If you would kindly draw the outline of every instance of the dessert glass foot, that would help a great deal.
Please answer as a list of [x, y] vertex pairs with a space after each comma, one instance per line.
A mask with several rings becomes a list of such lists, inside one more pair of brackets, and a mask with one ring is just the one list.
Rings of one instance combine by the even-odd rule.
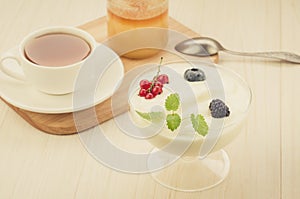
[[[172, 189], [178, 191], [188, 192], [192, 192], [203, 191], [214, 187], [221, 183], [225, 179], [229, 172], [230, 168], [230, 162], [229, 158], [227, 154], [223, 149], [218, 151], [210, 154], [204, 158], [200, 159], [199, 157], [181, 157], [169, 166], [162, 169], [158, 171], [151, 173], [153, 179], [161, 185], [167, 188]], [[148, 165], [150, 168], [153, 161], [152, 156], [149, 157]], [[160, 158], [159, 161], [169, 162], [165, 156]], [[156, 163], [159, 159], [156, 156]]]

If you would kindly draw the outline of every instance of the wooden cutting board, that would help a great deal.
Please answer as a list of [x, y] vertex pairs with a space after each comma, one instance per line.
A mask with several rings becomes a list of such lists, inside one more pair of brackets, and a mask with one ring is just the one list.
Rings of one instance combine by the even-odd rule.
[[[75, 134], [80, 128], [80, 131], [87, 129], [102, 123], [111, 119], [115, 116], [123, 113], [127, 111], [129, 107], [126, 101], [122, 100], [118, 103], [118, 107], [114, 110], [114, 114], [112, 113], [111, 106], [111, 98], [108, 99], [92, 108], [85, 110], [79, 112], [80, 118], [80, 122], [76, 121], [76, 126], [75, 126], [73, 113], [53, 114], [49, 114], [37, 113], [24, 110], [14, 106], [10, 104], [1, 98], [6, 104], [10, 107], [25, 120], [34, 127], [42, 131], [47, 133], [60, 135]], [[124, 65], [125, 71], [126, 72], [135, 67], [149, 63], [157, 63], [160, 59], [160, 57], [164, 57], [164, 62], [179, 60], [181, 60], [180, 56], [173, 53], [163, 51], [150, 58], [137, 60], [124, 58], [122, 57], [121, 59]], [[78, 27], [90, 33], [99, 43], [107, 39], [106, 32], [106, 17], [101, 17], [101, 18], [91, 21]], [[184, 34], [188, 37], [195, 37], [199, 35], [170, 17], [169, 22], [169, 29], [177, 31]], [[127, 91], [123, 89], [118, 91], [115, 95], [119, 95], [121, 96]], [[218, 56], [210, 57], [214, 62], [218, 62]], [[95, 110], [96, 116], [90, 113]]]

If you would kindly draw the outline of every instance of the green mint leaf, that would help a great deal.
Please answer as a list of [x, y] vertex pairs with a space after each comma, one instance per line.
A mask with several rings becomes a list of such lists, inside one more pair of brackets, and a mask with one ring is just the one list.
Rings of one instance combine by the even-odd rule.
[[144, 119], [145, 119], [151, 122], [158, 122], [162, 121], [164, 117], [164, 113], [162, 112], [153, 112], [145, 113], [137, 111], [136, 112], [137, 114]]
[[208, 126], [206, 122], [204, 117], [203, 116], [199, 114], [196, 116], [193, 114], [191, 114], [191, 120], [194, 130], [199, 134], [203, 136], [205, 136], [208, 132]]
[[166, 118], [168, 129], [171, 129], [169, 130], [173, 131], [179, 127], [181, 122], [181, 118], [180, 117], [177, 113], [172, 113], [174, 114], [168, 114]]
[[180, 100], [179, 96], [176, 92], [175, 94], [172, 94], [168, 96], [165, 102], [165, 106], [166, 110], [171, 111], [175, 111], [179, 108]]

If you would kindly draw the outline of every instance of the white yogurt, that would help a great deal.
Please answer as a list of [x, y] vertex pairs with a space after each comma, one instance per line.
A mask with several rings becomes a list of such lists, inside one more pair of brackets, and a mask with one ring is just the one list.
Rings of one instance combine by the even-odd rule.
[[[160, 107], [166, 114], [170, 113], [164, 110], [165, 99], [172, 93], [178, 93], [180, 97], [184, 98], [186, 100], [181, 100], [181, 104], [177, 112], [183, 119], [179, 128], [173, 132], [167, 128], [166, 123], [156, 135], [148, 139], [155, 147], [162, 149], [170, 144], [172, 145], [167, 149], [169, 152], [177, 154], [182, 152], [187, 147], [188, 147], [184, 154], [187, 156], [196, 156], [198, 155], [204, 140], [207, 136], [204, 137], [193, 130], [191, 122], [189, 117], [191, 113], [203, 115], [210, 129], [217, 128], [221, 131], [221, 135], [218, 140], [212, 151], [219, 150], [232, 141], [241, 130], [241, 128], [251, 102], [251, 91], [245, 82], [236, 74], [226, 69], [210, 64], [203, 64], [203, 63], [196, 66], [205, 72], [208, 79], [215, 75], [216, 71], [218, 72], [221, 78], [224, 89], [225, 97], [225, 102], [230, 110], [230, 116], [223, 119], [218, 119], [212, 118], [210, 114], [209, 105], [212, 100], [211, 95], [214, 94], [222, 94], [222, 86], [212, 86], [213, 88], [209, 90], [207, 81], [197, 82], [186, 82], [190, 87], [194, 94], [195, 98], [184, 96], [186, 92], [175, 89], [171, 90], [166, 84], [163, 89], [163, 93], [150, 101], [138, 96], [138, 85], [136, 85], [137, 90], [132, 93], [129, 101], [130, 105], [130, 112], [134, 123], [140, 127], [144, 127], [150, 124], [150, 123], [139, 116], [135, 111], [148, 112], [154, 111], [153, 107]], [[171, 64], [164, 66], [170, 68], [177, 72], [178, 74], [183, 76], [185, 70], [192, 67], [187, 63], [181, 62]], [[213, 120], [224, 120], [223, 126], [211, 126]], [[170, 88], [173, 81], [177, 80], [172, 78], [172, 76], [169, 76], [170, 80]]]

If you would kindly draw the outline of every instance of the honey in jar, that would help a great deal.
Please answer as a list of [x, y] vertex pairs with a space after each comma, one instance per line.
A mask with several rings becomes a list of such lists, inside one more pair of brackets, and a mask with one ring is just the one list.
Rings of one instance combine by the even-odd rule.
[[[159, 49], [163, 49], [167, 43], [167, 33], [166, 29], [168, 28], [168, 0], [107, 0], [107, 4], [108, 36], [110, 37], [126, 32], [127, 36], [119, 37], [118, 41], [118, 46], [134, 46], [136, 49], [129, 49], [123, 56], [130, 58], [139, 59], [149, 57], [159, 52]], [[149, 42], [148, 44], [145, 44], [145, 40]]]

